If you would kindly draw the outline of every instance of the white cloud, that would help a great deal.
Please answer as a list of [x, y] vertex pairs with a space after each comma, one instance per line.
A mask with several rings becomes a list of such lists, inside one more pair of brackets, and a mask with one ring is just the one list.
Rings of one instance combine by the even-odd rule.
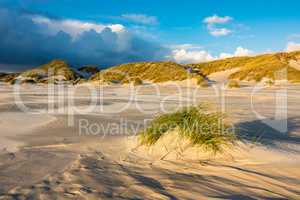
[[296, 51], [300, 51], [300, 43], [290, 42], [289, 42], [286, 47], [286, 51], [289, 52]]
[[170, 58], [175, 61], [179, 63], [187, 64], [188, 63], [198, 63], [211, 61], [215, 60], [228, 58], [233, 57], [249, 56], [253, 54], [253, 51], [250, 50], [242, 47], [237, 47], [234, 53], [222, 53], [218, 56], [214, 56], [207, 51], [203, 50], [185, 49], [184, 48], [180, 49], [174, 49], [169, 57]]
[[204, 23], [209, 24], [223, 24], [227, 23], [233, 19], [233, 18], [229, 16], [219, 17], [218, 15], [215, 15], [207, 17], [203, 20]]
[[222, 27], [218, 27], [216, 26], [221, 24], [223, 25], [229, 23], [233, 18], [229, 16], [227, 16], [221, 17], [217, 15], [213, 15], [213, 16], [206, 17], [203, 21], [207, 26], [207, 28], [209, 32], [211, 35], [216, 37], [229, 35], [229, 34], [233, 32], [230, 29]]
[[211, 35], [217, 37], [221, 36], [225, 36], [231, 33], [232, 31], [226, 28], [214, 28], [209, 31]]
[[186, 43], [187, 44], [183, 44], [171, 45], [168, 47], [174, 50], [179, 49], [189, 50], [194, 49], [192, 50], [198, 49], [202, 49], [203, 47], [199, 45], [197, 45]]
[[177, 62], [180, 63], [196, 63], [209, 61], [214, 60], [214, 57], [206, 51], [203, 50], [199, 51], [193, 50], [195, 51], [191, 51], [183, 49], [178, 49], [180, 50], [173, 50], [172, 53], [171, 57]]
[[253, 51], [250, 50], [242, 47], [237, 47], [234, 53], [233, 54], [227, 53], [221, 53], [219, 57], [219, 59], [223, 59], [233, 57], [237, 57], [248, 56], [254, 53], [253, 52]]
[[43, 25], [47, 25], [49, 29], [48, 28], [48, 32], [50, 30], [52, 34], [55, 34], [60, 31], [63, 31], [69, 34], [74, 38], [75, 38], [80, 34], [86, 31], [93, 30], [94, 30], [99, 33], [106, 28], [110, 28], [113, 32], [120, 32], [126, 29], [125, 28], [124, 26], [120, 24], [112, 24], [106, 25], [102, 24], [83, 21], [70, 19], [59, 20], [53, 19], [48, 18], [44, 16], [34, 15], [35, 16], [31, 16], [32, 21], [37, 24]]
[[142, 14], [124, 14], [120, 17], [122, 18], [129, 21], [133, 21], [131, 22], [147, 25], [156, 25], [158, 24], [158, 20], [157, 17], [154, 16], [150, 16]]

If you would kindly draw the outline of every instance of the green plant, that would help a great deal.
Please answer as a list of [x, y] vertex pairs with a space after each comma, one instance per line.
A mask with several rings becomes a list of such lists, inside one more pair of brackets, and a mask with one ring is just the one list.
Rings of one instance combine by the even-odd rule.
[[276, 83], [272, 80], [270, 79], [266, 81], [265, 84], [269, 86], [272, 86]]
[[137, 77], [137, 79], [136, 77], [133, 81], [133, 85], [137, 86], [138, 85], [142, 85], [143, 83], [143, 81], [141, 79]]
[[139, 136], [139, 140], [142, 145], [146, 145], [150, 146], [155, 144], [163, 135], [171, 131], [178, 130], [180, 137], [184, 138], [189, 140], [193, 146], [203, 147], [205, 150], [213, 152], [215, 154], [222, 151], [222, 147], [233, 143], [235, 139], [235, 134], [230, 130], [228, 125], [224, 121], [224, 115], [220, 113], [216, 112], [208, 112], [205, 106], [201, 105], [185, 108], [176, 112], [159, 116], [154, 119], [149, 125]]
[[210, 85], [208, 81], [207, 80], [203, 80], [205, 81], [202, 81], [199, 85], [204, 88], [211, 86]]
[[229, 89], [230, 88], [240, 88], [240, 83], [239, 85], [238, 81], [234, 80], [230, 80], [227, 85]]
[[21, 73], [20, 76], [27, 79], [32, 79], [37, 83], [54, 82], [52, 81], [45, 81], [45, 79], [52, 79], [54, 80], [60, 77], [59, 79], [62, 79], [66, 81], [75, 81], [79, 76], [65, 61], [59, 60], [54, 60], [48, 63], [32, 69]]
[[197, 81], [197, 84], [200, 85], [205, 81], [206, 81], [204, 77], [199, 75], [195, 77]]

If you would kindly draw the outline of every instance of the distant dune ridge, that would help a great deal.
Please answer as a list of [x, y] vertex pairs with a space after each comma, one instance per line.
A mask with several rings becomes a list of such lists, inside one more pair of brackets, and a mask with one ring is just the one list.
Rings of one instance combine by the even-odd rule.
[[260, 82], [264, 80], [276, 81], [277, 80], [287, 80], [293, 83], [300, 82], [300, 52], [298, 52], [266, 54], [250, 57], [236, 57], [196, 64], [191, 64], [183, 65], [168, 61], [160, 62], [145, 62], [129, 63], [111, 67], [100, 71], [95, 66], [84, 66], [78, 69], [71, 68], [65, 61], [59, 60], [54, 60], [46, 64], [30, 70], [20, 73], [8, 74], [0, 73], [0, 81], [14, 83], [18, 81], [22, 83], [46, 83], [58, 81], [67, 81], [75, 84], [85, 82], [96, 82], [114, 84], [141, 83], [147, 81], [157, 83], [172, 81], [181, 81], [192, 78], [197, 79], [198, 85], [202, 83], [212, 75], [218, 72], [218, 75], [227, 74], [225, 79], [228, 81], [232, 80]]
[[[300, 82], [300, 70], [294, 67], [296, 62], [296, 64], [300, 65], [300, 52], [283, 53], [267, 54], [250, 57], [237, 57], [214, 61], [210, 62], [190, 65], [200, 70], [203, 75], [207, 76], [214, 73], [233, 69], [238, 67], [238, 70], [230, 75], [229, 79], [243, 80], [248, 81], [254, 81], [258, 82], [263, 80], [265, 78], [275, 80], [279, 80], [282, 78], [287, 78], [291, 82]], [[281, 72], [279, 71], [287, 69], [287, 73], [285, 77], [280, 76], [276, 76], [276, 72]], [[293, 65], [290, 64], [293, 63]]]
[[188, 79], [188, 74], [185, 68], [185, 66], [178, 64], [174, 62], [140, 62], [138, 63], [130, 63], [112, 67], [102, 71], [97, 74], [90, 79], [93, 81], [98, 81], [109, 82], [114, 81], [120, 83], [127, 83], [136, 78], [140, 78], [140, 79], [149, 81], [157, 83], [161, 82], [174, 81], [180, 81]]
[[48, 63], [37, 67], [30, 70], [27, 70], [21, 73], [8, 73], [10, 74], [4, 73], [0, 74], [0, 81], [8, 82], [13, 84], [16, 83], [45, 83], [61, 81], [76, 83], [81, 79], [87, 79], [99, 71], [97, 67], [91, 66], [83, 66], [78, 69], [74, 69], [66, 62], [62, 60], [54, 60]]

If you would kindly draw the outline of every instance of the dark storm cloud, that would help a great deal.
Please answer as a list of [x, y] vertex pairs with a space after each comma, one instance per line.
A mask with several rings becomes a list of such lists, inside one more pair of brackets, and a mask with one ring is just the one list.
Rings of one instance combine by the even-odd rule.
[[[131, 33], [125, 29], [124, 31], [114, 31], [109, 26], [105, 27], [99, 31], [94, 29], [84, 30], [75, 37], [66, 30], [52, 30], [53, 27], [57, 28], [56, 24], [50, 23], [58, 23], [65, 25], [58, 19], [43, 18], [43, 20], [48, 19], [47, 24], [41, 23], [37, 23], [27, 14], [13, 10], [0, 8], [0, 68], [4, 69], [4, 66], [10, 66], [11, 71], [24, 69], [24, 66], [31, 66], [41, 64], [57, 58], [66, 60], [73, 65], [94, 64], [102, 66], [107, 66], [126, 62], [160, 60], [168, 53], [168, 50], [155, 43], [146, 40]], [[80, 22], [76, 21], [75, 25]]]

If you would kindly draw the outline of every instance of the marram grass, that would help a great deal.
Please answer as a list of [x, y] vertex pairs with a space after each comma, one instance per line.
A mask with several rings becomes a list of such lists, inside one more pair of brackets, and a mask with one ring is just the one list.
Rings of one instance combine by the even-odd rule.
[[241, 87], [238, 81], [234, 80], [230, 80], [227, 85], [229, 89], [230, 88], [240, 88]]
[[199, 106], [195, 106], [182, 109], [176, 112], [162, 115], [155, 118], [149, 125], [139, 136], [139, 140], [140, 144], [150, 146], [154, 145], [164, 134], [169, 133], [174, 130], [179, 131], [179, 136], [190, 141], [193, 146], [196, 146], [210, 152], [217, 153], [222, 152], [224, 146], [228, 145], [233, 144], [236, 138], [234, 132], [230, 130], [230, 126], [225, 123], [224, 120], [225, 119], [224, 114], [217, 112], [209, 112], [203, 104]]

